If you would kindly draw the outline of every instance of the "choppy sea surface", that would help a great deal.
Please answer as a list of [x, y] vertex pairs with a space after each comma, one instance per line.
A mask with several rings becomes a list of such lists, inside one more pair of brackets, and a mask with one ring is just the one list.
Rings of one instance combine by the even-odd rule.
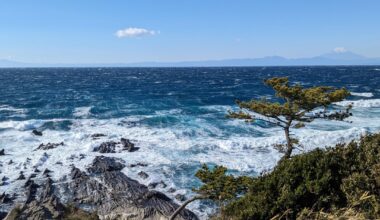
[[[248, 124], [242, 121], [226, 119], [227, 110], [236, 109], [234, 99], [248, 100], [261, 97], [274, 98], [272, 90], [262, 84], [264, 79], [276, 76], [289, 76], [291, 81], [300, 83], [306, 86], [325, 85], [348, 88], [353, 94], [349, 99], [335, 104], [334, 108], [338, 109], [353, 103], [353, 117], [349, 118], [350, 122], [332, 122], [319, 120], [293, 132], [304, 148], [298, 152], [335, 144], [357, 138], [362, 134], [380, 131], [380, 67], [372, 66], [340, 67], [255, 67], [223, 68], [46, 68], [0, 69], [0, 149], [5, 149], [6, 155], [0, 157], [0, 179], [5, 176], [9, 178], [4, 185], [0, 186], [0, 193], [19, 192], [25, 182], [17, 179], [21, 170], [28, 177], [37, 166], [40, 171], [47, 168], [53, 171], [51, 175], [55, 181], [63, 181], [62, 177], [69, 173], [71, 163], [83, 170], [98, 153], [92, 150], [104, 141], [116, 141], [123, 137], [129, 139], [141, 148], [135, 152], [121, 152], [106, 155], [122, 158], [127, 164], [146, 163], [146, 167], [126, 167], [122, 172], [144, 184], [163, 181], [168, 185], [164, 188], [160, 185], [158, 189], [173, 198], [178, 193], [190, 196], [192, 187], [199, 185], [199, 181], [193, 176], [202, 163], [225, 165], [235, 174], [255, 175], [264, 170], [271, 169], [282, 156], [270, 146], [285, 141], [281, 130], [259, 121], [253, 124]], [[203, 217], [210, 210], [207, 204], [195, 203], [189, 207]], [[55, 143], [64, 142], [64, 146], [49, 150], [34, 150], [42, 143]], [[108, 135], [95, 140], [89, 136], [95, 133], [102, 133]], [[141, 171], [146, 172], [150, 177], [144, 180], [136, 174]], [[43, 130], [43, 136], [36, 136], [31, 133], [33, 129]], [[169, 193], [169, 188], [175, 188], [177, 192]]]

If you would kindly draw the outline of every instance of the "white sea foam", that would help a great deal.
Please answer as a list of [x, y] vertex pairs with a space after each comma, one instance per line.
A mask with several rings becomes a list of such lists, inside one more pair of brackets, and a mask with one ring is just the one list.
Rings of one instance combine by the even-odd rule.
[[[122, 122], [138, 120], [142, 117], [135, 116], [126, 118], [104, 119], [100, 120], [84, 118], [73, 119], [71, 129], [67, 131], [53, 130], [45, 130], [43, 136], [36, 136], [31, 133], [31, 129], [38, 128], [48, 121], [44, 120], [33, 120], [0, 122], [0, 128], [5, 128], [0, 134], [0, 147], [5, 149], [6, 155], [2, 157], [3, 165], [0, 176], [8, 176], [10, 185], [0, 186], [0, 192], [14, 192], [19, 190], [25, 182], [16, 180], [20, 171], [24, 172], [27, 178], [33, 171], [33, 166], [37, 166], [41, 170], [47, 168], [53, 171], [52, 178], [59, 182], [69, 172], [71, 163], [81, 169], [85, 169], [99, 153], [93, 152], [93, 148], [108, 140], [118, 140], [122, 137], [128, 138], [140, 148], [137, 152], [121, 152], [108, 155], [124, 159], [127, 165], [141, 162], [149, 165], [145, 167], [126, 167], [123, 171], [129, 176], [145, 184], [163, 180], [169, 187], [157, 189], [166, 193], [172, 198], [178, 193], [184, 193], [188, 196], [192, 193], [188, 183], [193, 179], [194, 171], [188, 171], [189, 167], [198, 166], [202, 163], [220, 164], [237, 171], [251, 173], [271, 169], [277, 162], [282, 155], [272, 148], [273, 144], [285, 142], [282, 129], [276, 128], [264, 128], [233, 120], [224, 122], [229, 126], [233, 126], [239, 129], [254, 129], [263, 134], [259, 137], [238, 133], [228, 135], [219, 127], [204, 119], [200, 118], [192, 119], [191, 126], [179, 124], [172, 127], [156, 128], [143, 125], [135, 126], [127, 126]], [[351, 119], [353, 123], [341, 122], [336, 123], [318, 120], [302, 129], [294, 130], [294, 136], [299, 139], [305, 151], [334, 144], [338, 142], [346, 142], [368, 132], [380, 132], [380, 118], [377, 111], [371, 112], [369, 108], [359, 108]], [[54, 149], [44, 151], [40, 150], [35, 150], [39, 144], [48, 142], [55, 143], [64, 142], [64, 146], [60, 146]], [[173, 114], [177, 117], [185, 117], [181, 111], [175, 109], [166, 111], [159, 111], [154, 115]], [[199, 208], [199, 203], [194, 203], [189, 207], [206, 219], [205, 213], [210, 211]], [[204, 108], [210, 111], [226, 111], [229, 106], [212, 106]], [[102, 133], [108, 135], [94, 141], [90, 136], [95, 133]], [[148, 172], [149, 178], [143, 180], [136, 174], [140, 171]], [[178, 189], [174, 194], [166, 191], [171, 187]], [[13, 160], [14, 164], [8, 165], [9, 160]], [[85, 154], [85, 158], [81, 159], [80, 154]], [[90, 107], [85, 110], [80, 112], [89, 112]]]
[[345, 106], [346, 107], [350, 105], [354, 107], [365, 108], [371, 108], [380, 107], [380, 99], [359, 99], [361, 100], [356, 100], [350, 101], [352, 100], [347, 100], [335, 103], [336, 104], [341, 106]]
[[74, 110], [73, 114], [75, 117], [84, 118], [85, 118], [91, 115], [91, 107], [78, 107]]
[[373, 93], [369, 92], [365, 92], [361, 93], [351, 92], [351, 95], [356, 96], [364, 97], [368, 97], [369, 98], [374, 96]]
[[25, 117], [27, 112], [27, 110], [22, 108], [18, 108], [7, 105], [0, 105], [0, 113], [5, 112], [9, 112], [14, 114], [11, 116], [24, 117]]

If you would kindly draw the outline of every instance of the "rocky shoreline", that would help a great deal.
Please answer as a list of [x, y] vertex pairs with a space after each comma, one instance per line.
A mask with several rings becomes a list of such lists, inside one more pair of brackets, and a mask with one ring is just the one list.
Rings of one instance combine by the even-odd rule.
[[[53, 181], [49, 174], [54, 171], [47, 170], [41, 171], [36, 168], [33, 174], [27, 177], [21, 172], [17, 181], [24, 181], [24, 187], [15, 194], [11, 195], [4, 191], [0, 196], [0, 219], [67, 219], [71, 216], [77, 219], [158, 219], [162, 220], [166, 219], [180, 206], [171, 199], [161, 192], [153, 190], [154, 186], [147, 186], [142, 184], [137, 181], [126, 176], [121, 170], [126, 168], [126, 162], [119, 158], [100, 155], [94, 158], [91, 164], [82, 170], [72, 165], [70, 173], [58, 181]], [[119, 150], [132, 152], [139, 149], [127, 139], [122, 138], [120, 142], [105, 142], [93, 150], [101, 153], [112, 153]], [[188, 210], [183, 210], [177, 218], [185, 220], [199, 219], [194, 213]], [[52, 143], [42, 144], [35, 150], [47, 150], [64, 145], [64, 143], [56, 144]], [[3, 176], [2, 184], [6, 184], [7, 179]], [[141, 172], [140, 176], [145, 177], [149, 174]], [[166, 184], [164, 182], [156, 184]]]

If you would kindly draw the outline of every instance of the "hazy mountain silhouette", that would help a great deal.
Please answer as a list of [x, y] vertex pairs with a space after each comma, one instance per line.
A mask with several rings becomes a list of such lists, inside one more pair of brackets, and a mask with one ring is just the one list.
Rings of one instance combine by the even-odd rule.
[[260, 58], [234, 59], [215, 60], [195, 61], [173, 62], [149, 62], [127, 63], [94, 63], [72, 64], [49, 64], [27, 63], [8, 60], [0, 60], [0, 67], [214, 67], [221, 66], [219, 67], [228, 66], [293, 66], [316, 65], [380, 65], [380, 58], [368, 58], [358, 54], [348, 51], [342, 52], [334, 52], [328, 53], [318, 56], [307, 58], [286, 58], [279, 56], [271, 56]]

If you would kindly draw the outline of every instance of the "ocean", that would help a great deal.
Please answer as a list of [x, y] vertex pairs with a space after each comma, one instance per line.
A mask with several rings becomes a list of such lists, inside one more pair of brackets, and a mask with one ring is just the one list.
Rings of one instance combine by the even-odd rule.
[[[27, 178], [35, 168], [52, 170], [51, 176], [57, 182], [67, 181], [65, 175], [69, 173], [72, 164], [81, 169], [85, 169], [95, 156], [101, 154], [92, 150], [104, 141], [117, 141], [123, 137], [131, 140], [140, 150], [133, 152], [123, 151], [106, 155], [121, 158], [128, 164], [144, 163], [148, 166], [128, 166], [122, 170], [130, 177], [146, 185], [151, 183], [163, 181], [166, 185], [160, 184], [157, 189], [173, 199], [177, 193], [191, 197], [193, 187], [199, 186], [200, 182], [193, 176], [202, 163], [223, 165], [228, 167], [231, 173], [237, 175], [256, 175], [273, 167], [282, 156], [271, 146], [285, 141], [282, 130], [259, 121], [249, 124], [243, 121], [226, 119], [227, 110], [236, 110], [235, 99], [248, 100], [264, 97], [275, 100], [273, 91], [263, 84], [263, 80], [275, 76], [289, 76], [291, 82], [300, 83], [305, 86], [325, 85], [339, 87], [345, 87], [352, 92], [352, 96], [347, 100], [334, 104], [333, 108], [338, 109], [353, 103], [353, 116], [347, 119], [351, 122], [336, 122], [317, 120], [301, 129], [293, 130], [294, 136], [298, 138], [303, 147], [294, 153], [298, 153], [356, 139], [361, 135], [380, 131], [380, 66], [337, 66], [335, 67], [235, 67], [213, 68], [22, 68], [0, 69], [0, 149], [4, 149], [6, 155], [0, 157], [0, 178], [7, 177], [6, 184], [0, 186], [0, 194], [18, 192], [22, 189], [24, 181], [16, 180], [22, 170]], [[189, 207], [202, 217], [212, 210], [208, 203], [197, 202]], [[36, 150], [39, 144], [64, 142], [63, 146], [48, 150]], [[96, 133], [101, 133], [107, 135], [96, 140], [90, 136]], [[43, 136], [32, 135], [33, 128], [43, 131]], [[142, 170], [150, 176], [144, 180], [137, 174]]]

